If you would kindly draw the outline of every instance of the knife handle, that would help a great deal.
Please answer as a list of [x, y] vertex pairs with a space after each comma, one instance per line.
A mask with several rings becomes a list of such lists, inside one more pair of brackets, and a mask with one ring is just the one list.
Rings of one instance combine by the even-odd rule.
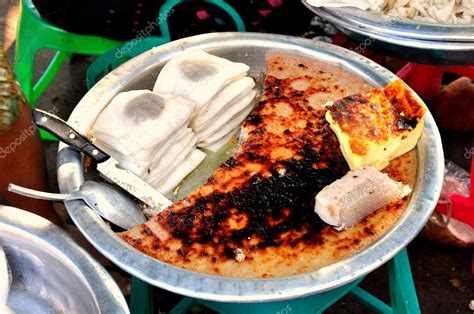
[[54, 115], [39, 109], [33, 109], [33, 120], [38, 127], [51, 133], [59, 139], [73, 148], [90, 156], [98, 163], [102, 162], [108, 159], [110, 156], [97, 147], [85, 136], [76, 131], [63, 120]]

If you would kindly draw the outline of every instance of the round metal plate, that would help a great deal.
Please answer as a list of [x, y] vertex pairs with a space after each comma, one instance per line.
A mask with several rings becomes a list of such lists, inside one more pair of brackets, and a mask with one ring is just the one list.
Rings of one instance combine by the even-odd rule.
[[[440, 192], [443, 176], [443, 155], [439, 133], [431, 114], [427, 112], [424, 131], [417, 147], [418, 170], [413, 196], [405, 212], [396, 225], [372, 245], [348, 258], [339, 262], [315, 271], [288, 277], [265, 279], [244, 279], [213, 276], [189, 271], [169, 265], [145, 255], [129, 246], [117, 236], [101, 218], [79, 201], [65, 203], [70, 216], [92, 244], [107, 257], [125, 270], [151, 284], [180, 294], [209, 300], [233, 302], [256, 302], [287, 299], [326, 291], [352, 281], [384, 264], [411, 241], [424, 225], [434, 208]], [[202, 49], [219, 56], [246, 63], [251, 67], [250, 75], [255, 76], [266, 72], [265, 54], [270, 51], [277, 51], [304, 56], [343, 67], [377, 86], [383, 86], [397, 78], [392, 73], [373, 62], [351, 51], [335, 46], [309, 40], [279, 35], [244, 33], [216, 33], [196, 36], [172, 42], [139, 55], [110, 73], [88, 92], [74, 110], [67, 122], [84, 133], [89, 129], [98, 115], [117, 93], [134, 89], [151, 88], [162, 66], [170, 59], [183, 51]], [[62, 192], [76, 191], [84, 179], [83, 166], [80, 154], [64, 145], [60, 145], [58, 156], [58, 182]]]
[[318, 8], [318, 12], [325, 12], [351, 23], [355, 26], [365, 29], [369, 32], [398, 37], [447, 42], [469, 42], [474, 43], [474, 24], [466, 25], [459, 24], [425, 23], [418, 21], [402, 18], [394, 17], [380, 12], [367, 10], [362, 10], [354, 8]]
[[129, 313], [126, 302], [119, 288], [110, 275], [63, 231], [47, 220], [31, 213], [15, 208], [0, 205], [0, 244], [4, 249], [12, 275], [12, 284], [7, 304], [15, 313]]

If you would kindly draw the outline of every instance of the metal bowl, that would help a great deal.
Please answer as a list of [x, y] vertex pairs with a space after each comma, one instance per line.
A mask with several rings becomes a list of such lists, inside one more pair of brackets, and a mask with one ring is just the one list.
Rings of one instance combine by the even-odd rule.
[[457, 65], [472, 64], [474, 60], [474, 26], [468, 25], [436, 24], [422, 23], [405, 19], [400, 19], [378, 12], [361, 10], [353, 8], [319, 8], [309, 5], [306, 0], [302, 0], [304, 4], [315, 13], [331, 23], [342, 32], [361, 43], [364, 49], [379, 49], [386, 53], [418, 62], [445, 65]]
[[[66, 206], [74, 222], [93, 245], [107, 257], [125, 270], [151, 284], [180, 294], [203, 299], [226, 302], [259, 302], [294, 298], [326, 291], [350, 282], [377, 268], [389, 260], [412, 240], [424, 225], [434, 208], [440, 192], [443, 176], [443, 155], [439, 133], [431, 114], [427, 112], [424, 131], [417, 147], [418, 170], [413, 196], [405, 212], [393, 228], [372, 245], [348, 258], [312, 272], [287, 277], [264, 279], [243, 279], [214, 276], [190, 271], [169, 265], [145, 255], [131, 247], [118, 237], [101, 218], [79, 201], [67, 202]], [[278, 51], [301, 55], [343, 67], [377, 86], [383, 86], [396, 79], [395, 75], [373, 62], [351, 51], [335, 46], [310, 40], [279, 35], [244, 33], [216, 33], [196, 36], [172, 42], [141, 54], [110, 73], [88, 92], [74, 110], [68, 121], [80, 131], [87, 132], [101, 111], [117, 93], [138, 88], [151, 88], [162, 66], [171, 58], [186, 50], [202, 49], [219, 56], [246, 63], [250, 66], [250, 75], [256, 76], [266, 72], [265, 52]], [[65, 145], [60, 145], [58, 156], [58, 182], [62, 192], [70, 192], [78, 189], [84, 178], [81, 155]]]
[[130, 313], [125, 300], [119, 288], [110, 275], [63, 231], [47, 220], [41, 217], [19, 209], [0, 205], [0, 244], [4, 249], [12, 275], [12, 284], [7, 304], [15, 313]]
[[[453, 42], [469, 42], [474, 43], [474, 25], [449, 24], [435, 23], [437, 24], [417, 21], [404, 18], [398, 18], [380, 12], [347, 7], [345, 8], [314, 8], [319, 12], [328, 12], [325, 14], [330, 14], [346, 21], [350, 22], [355, 26], [361, 27], [366, 29], [372, 33], [378, 33], [392, 36], [416, 39], [425, 40]], [[309, 6], [306, 0], [303, 1]]]

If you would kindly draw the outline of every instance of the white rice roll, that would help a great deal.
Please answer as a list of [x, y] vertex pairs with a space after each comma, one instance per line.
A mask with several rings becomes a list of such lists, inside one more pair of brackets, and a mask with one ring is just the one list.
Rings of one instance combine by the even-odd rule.
[[225, 125], [220, 129], [215, 132], [215, 133], [208, 137], [199, 141], [197, 145], [198, 147], [202, 147], [207, 146], [218, 141], [228, 134], [232, 129], [237, 128], [253, 109], [253, 104], [251, 104], [242, 111], [241, 113], [231, 120]]
[[242, 122], [247, 117], [254, 107], [254, 103], [251, 101], [255, 95], [255, 91], [252, 91], [246, 98], [242, 100], [242, 103], [248, 103], [245, 107], [237, 113], [232, 115], [227, 113], [221, 116], [219, 120], [214, 123], [210, 128], [202, 132], [196, 134], [199, 139], [198, 143], [198, 147], [202, 147], [217, 141], [226, 135], [232, 130], [239, 126]]
[[315, 211], [322, 220], [328, 224], [340, 229], [349, 228], [357, 224], [374, 211], [386, 205], [411, 193], [411, 189], [408, 185], [404, 185], [391, 179], [387, 174], [381, 172], [373, 167], [363, 167], [356, 170], [348, 172], [345, 176], [322, 189], [316, 196]]
[[[147, 161], [143, 161], [135, 160], [131, 157], [133, 154], [125, 149], [120, 150], [117, 148], [122, 146], [115, 138], [108, 136], [105, 140], [103, 136], [101, 141], [95, 139], [94, 144], [102, 149], [118, 161], [121, 168], [127, 169], [139, 176], [147, 169], [149, 162]], [[108, 144], [114, 142], [114, 144], [110, 145]]]
[[166, 154], [161, 157], [156, 165], [150, 165], [149, 170], [145, 175], [144, 179], [152, 185], [152, 186], [157, 187], [162, 181], [165, 178], [180, 164], [195, 145], [197, 141], [197, 138], [189, 127], [187, 133], [179, 143], [175, 143]]
[[208, 104], [199, 112], [191, 122], [190, 125], [196, 133], [206, 127], [218, 114], [225, 112], [230, 106], [234, 105], [237, 100], [241, 99], [253, 89], [255, 85], [255, 83], [253, 79], [249, 77], [244, 77], [230, 83], [226, 86], [210, 100]]
[[204, 148], [215, 153], [216, 153], [230, 141], [238, 130], [240, 129], [238, 128], [236, 128], [230, 131], [230, 132], [220, 139], [215, 142], [206, 145], [201, 147]]
[[[118, 94], [104, 110], [97, 119], [90, 133], [94, 137], [100, 142], [106, 143], [112, 148], [119, 152], [125, 150], [127, 154], [133, 154], [145, 150], [151, 149], [157, 145], [165, 141], [171, 134], [189, 123], [193, 114], [194, 106], [190, 101], [180, 96], [164, 95], [159, 95], [147, 90], [137, 90]], [[110, 140], [111, 136], [115, 141]]]
[[170, 60], [163, 68], [160, 72], [154, 86], [153, 91], [157, 93], [178, 95], [186, 98], [193, 102], [196, 106], [196, 114], [213, 97], [226, 85], [232, 81], [245, 76], [249, 68], [246, 64], [233, 62], [226, 59], [211, 55], [203, 51], [199, 50], [185, 53]]
[[163, 183], [157, 187], [158, 191], [163, 194], [170, 194], [177, 185], [189, 174], [203, 161], [206, 156], [205, 153], [198, 149], [193, 149], [180, 164], [179, 166], [174, 169], [169, 176], [165, 179]]
[[169, 139], [162, 143], [157, 147], [153, 153], [149, 162], [149, 166], [152, 167], [156, 166], [162, 157], [167, 154], [172, 147], [176, 145], [180, 145], [185, 137], [189, 135], [191, 129], [187, 128], [181, 128], [171, 135]]
[[140, 156], [140, 153], [146, 153], [146, 151], [140, 152], [132, 156], [123, 156], [120, 158], [122, 167], [130, 170], [140, 177], [146, 177], [150, 171], [169, 150], [175, 145], [179, 145], [184, 137], [189, 133], [189, 128], [181, 128], [171, 135], [169, 139], [155, 147], [147, 160], [143, 160], [136, 158]]

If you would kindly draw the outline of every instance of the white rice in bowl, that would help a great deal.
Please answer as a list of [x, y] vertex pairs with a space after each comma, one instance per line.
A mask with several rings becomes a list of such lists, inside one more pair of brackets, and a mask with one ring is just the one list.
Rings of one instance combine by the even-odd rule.
[[474, 0], [367, 0], [371, 6], [371, 9], [382, 11], [391, 16], [408, 18], [424, 22], [433, 23], [462, 24], [469, 24], [474, 23]]

